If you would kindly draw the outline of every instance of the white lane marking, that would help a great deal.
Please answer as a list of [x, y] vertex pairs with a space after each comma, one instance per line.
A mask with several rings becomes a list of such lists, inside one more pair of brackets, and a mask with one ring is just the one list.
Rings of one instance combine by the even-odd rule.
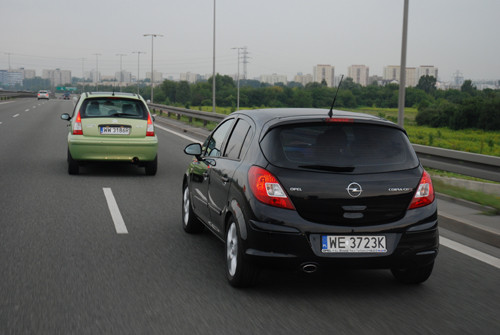
[[[444, 246], [452, 249], [466, 255], [498, 268], [500, 268], [500, 259], [464, 245], [441, 236], [440, 237], [440, 244]], [[188, 140], [192, 142], [196, 142], [201, 144], [201, 142], [188, 136], [184, 135], [161, 126], [155, 124], [155, 127], [163, 130]]]
[[0, 126], [2, 123], [3, 122], [0, 122]]
[[114, 223], [117, 234], [128, 234], [128, 231], [125, 225], [124, 221], [120, 212], [117, 204], [112, 192], [111, 188], [103, 188], [104, 194], [106, 198], [109, 209]]
[[9, 101], [5, 102], [1, 102], [0, 104], [4, 104], [11, 103], [14, 101]]
[[30, 109], [26, 109], [25, 112], [28, 112], [29, 110]]
[[11, 117], [15, 118], [18, 117], [20, 114], [16, 114]]
[[481, 261], [495, 267], [500, 269], [500, 259], [490, 255], [464, 245], [441, 236], [440, 237], [440, 244], [444, 246], [452, 249], [466, 255]]
[[202, 144], [203, 143], [195, 139], [177, 132], [170, 130], [162, 126], [156, 125], [155, 123], [155, 128], [158, 128], [170, 133], [171, 133], [185, 139], [189, 140], [189, 141], [198, 143]]

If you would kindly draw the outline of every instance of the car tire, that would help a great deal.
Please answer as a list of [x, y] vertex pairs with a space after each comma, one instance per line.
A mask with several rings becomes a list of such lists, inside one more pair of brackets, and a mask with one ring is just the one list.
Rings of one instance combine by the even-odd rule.
[[226, 274], [229, 284], [234, 287], [241, 288], [252, 286], [256, 283], [258, 275], [258, 270], [255, 266], [244, 259], [241, 236], [239, 228], [235, 220], [231, 217], [228, 222], [229, 222], [226, 233], [225, 245], [226, 251]]
[[413, 266], [405, 268], [392, 268], [391, 271], [394, 277], [400, 282], [404, 284], [419, 284], [425, 282], [430, 276], [433, 270], [434, 262], [423, 266]]
[[153, 161], [147, 162], [145, 164], [145, 171], [146, 175], [151, 175], [149, 176], [156, 175], [157, 171], [158, 161], [157, 155], [156, 155]]
[[68, 173], [71, 175], [78, 175], [79, 173], [79, 162], [73, 159], [69, 150], [68, 148], [67, 155], [68, 169]]
[[190, 197], [190, 193], [188, 184], [185, 184], [183, 190], [182, 214], [183, 228], [187, 233], [194, 234], [202, 232], [204, 229], [203, 225], [198, 219], [195, 215], [192, 209]]

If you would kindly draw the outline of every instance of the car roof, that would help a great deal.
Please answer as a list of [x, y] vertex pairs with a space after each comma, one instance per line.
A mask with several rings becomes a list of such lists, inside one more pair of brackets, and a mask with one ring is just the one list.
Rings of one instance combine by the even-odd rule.
[[[258, 127], [266, 125], [270, 126], [279, 123], [294, 122], [306, 119], [311, 121], [318, 120], [324, 120], [329, 119], [329, 109], [300, 108], [273, 108], [269, 109], [241, 110], [230, 115], [244, 114], [253, 119]], [[400, 128], [399, 126], [387, 120], [380, 117], [362, 113], [337, 110], [333, 110], [333, 119], [353, 119], [351, 120], [372, 123], [376, 123]]]

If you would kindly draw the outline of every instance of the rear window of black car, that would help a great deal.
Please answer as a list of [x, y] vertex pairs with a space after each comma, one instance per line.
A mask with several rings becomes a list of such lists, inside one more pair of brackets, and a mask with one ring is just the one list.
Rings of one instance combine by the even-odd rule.
[[406, 135], [396, 128], [363, 123], [304, 123], [276, 127], [269, 131], [261, 142], [261, 147], [265, 156], [271, 164], [286, 168], [345, 173], [380, 173], [415, 168], [420, 163]]
[[82, 118], [100, 118], [104, 117], [123, 118], [142, 119], [147, 120], [148, 115], [146, 108], [140, 100], [121, 98], [105, 97], [103, 98], [97, 98], [87, 99], [84, 101], [80, 110], [80, 114]]

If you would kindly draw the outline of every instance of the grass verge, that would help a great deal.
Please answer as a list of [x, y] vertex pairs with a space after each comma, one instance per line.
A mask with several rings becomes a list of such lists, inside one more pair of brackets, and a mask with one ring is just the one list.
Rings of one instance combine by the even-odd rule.
[[491, 207], [494, 210], [484, 213], [490, 215], [500, 215], [500, 197], [493, 195], [481, 192], [474, 191], [459, 187], [455, 186], [449, 185], [439, 180], [433, 180], [433, 185], [436, 192], [442, 193], [452, 197], [462, 199], [476, 203], [485, 206]]

